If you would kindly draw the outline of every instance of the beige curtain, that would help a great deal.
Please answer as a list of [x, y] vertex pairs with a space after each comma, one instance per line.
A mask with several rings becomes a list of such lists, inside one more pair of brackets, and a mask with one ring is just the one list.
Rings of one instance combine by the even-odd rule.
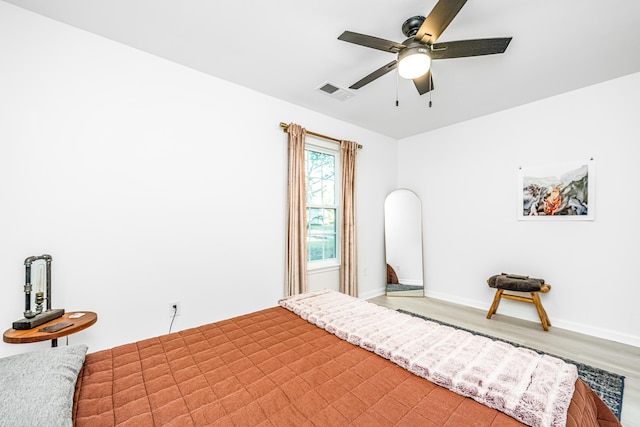
[[346, 294], [356, 297], [358, 296], [357, 275], [356, 224], [355, 197], [356, 157], [358, 149], [358, 144], [351, 141], [341, 141], [341, 194], [342, 200], [341, 207], [342, 211], [341, 242], [341, 259], [340, 282], [340, 291]]
[[287, 250], [285, 286], [285, 294], [288, 296], [302, 293], [307, 291], [306, 233], [306, 209], [304, 155], [304, 143], [307, 131], [299, 125], [291, 123], [287, 128], [288, 138], [288, 221]]

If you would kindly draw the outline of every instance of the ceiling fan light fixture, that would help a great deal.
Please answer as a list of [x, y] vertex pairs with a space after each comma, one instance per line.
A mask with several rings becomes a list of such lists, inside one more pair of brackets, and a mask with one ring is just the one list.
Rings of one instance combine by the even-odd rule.
[[429, 71], [431, 63], [431, 58], [428, 54], [429, 50], [427, 46], [415, 46], [413, 47], [408, 47], [402, 50], [398, 55], [398, 71], [400, 76], [406, 79], [414, 79], [424, 75]]

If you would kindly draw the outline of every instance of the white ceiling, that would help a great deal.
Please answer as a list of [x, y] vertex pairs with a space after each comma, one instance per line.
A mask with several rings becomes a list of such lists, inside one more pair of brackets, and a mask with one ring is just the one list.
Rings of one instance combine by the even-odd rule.
[[[411, 81], [398, 78], [393, 71], [355, 92], [355, 97], [341, 102], [315, 89], [327, 81], [346, 88], [361, 78], [394, 59], [394, 55], [337, 40], [345, 29], [399, 42], [405, 40], [400, 27], [409, 16], [429, 14], [436, 0], [147, 0], [3, 0], [29, 10], [260, 92], [397, 139], [406, 137], [640, 71], [640, 0], [470, 0], [441, 36], [439, 42], [478, 38], [513, 36], [505, 54], [434, 61], [432, 68], [435, 89], [431, 94], [419, 95]], [[396, 92], [400, 103], [396, 108]], [[595, 109], [599, 100], [593, 99]]]

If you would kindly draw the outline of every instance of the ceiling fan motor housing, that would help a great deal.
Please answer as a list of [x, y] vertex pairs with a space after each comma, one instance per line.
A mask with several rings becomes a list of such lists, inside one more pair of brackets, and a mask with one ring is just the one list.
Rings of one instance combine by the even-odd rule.
[[411, 55], [417, 54], [421, 54], [431, 56], [431, 52], [429, 46], [412, 40], [408, 40], [404, 42], [407, 47], [399, 52], [397, 58], [399, 62], [404, 58]]
[[402, 25], [402, 31], [405, 36], [410, 38], [414, 37], [425, 20], [425, 16], [413, 16], [405, 21]]

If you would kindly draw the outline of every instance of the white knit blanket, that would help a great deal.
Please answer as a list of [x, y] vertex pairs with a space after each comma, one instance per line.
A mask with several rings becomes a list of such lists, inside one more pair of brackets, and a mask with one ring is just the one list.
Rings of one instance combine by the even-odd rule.
[[494, 340], [382, 307], [335, 291], [325, 289], [284, 298], [278, 303], [306, 320], [351, 343], [376, 353], [415, 374], [461, 395], [471, 398], [489, 407], [497, 409], [527, 425], [537, 427], [566, 425], [567, 412], [578, 376], [576, 367], [552, 356], [542, 355], [525, 348], [520, 348], [501, 341]]

